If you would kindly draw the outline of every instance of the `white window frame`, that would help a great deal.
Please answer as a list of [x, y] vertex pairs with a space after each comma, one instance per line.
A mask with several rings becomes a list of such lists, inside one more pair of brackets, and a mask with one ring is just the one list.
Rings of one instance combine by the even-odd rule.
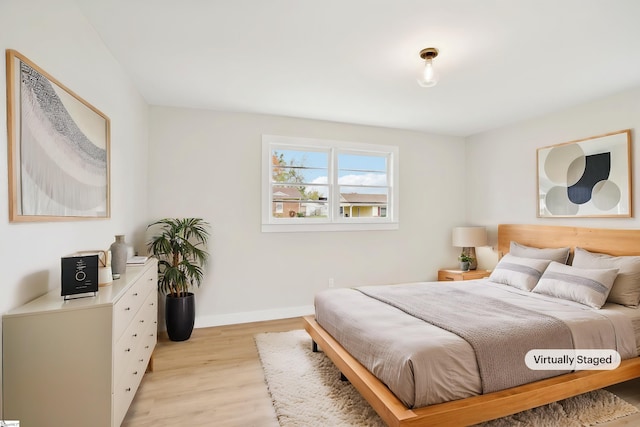
[[[262, 232], [342, 231], [369, 230], [394, 230], [399, 228], [399, 147], [395, 146], [297, 137], [291, 137], [272, 135], [262, 135]], [[329, 213], [327, 219], [298, 217], [292, 218], [276, 218], [272, 216], [271, 170], [272, 164], [271, 154], [274, 149], [288, 149], [314, 151], [325, 151], [329, 153], [328, 178], [328, 184], [330, 193], [328, 209]], [[340, 216], [340, 187], [337, 182], [338, 176], [337, 164], [338, 154], [354, 154], [383, 156], [387, 157], [387, 177], [389, 188], [386, 217], [353, 217], [345, 218]]]

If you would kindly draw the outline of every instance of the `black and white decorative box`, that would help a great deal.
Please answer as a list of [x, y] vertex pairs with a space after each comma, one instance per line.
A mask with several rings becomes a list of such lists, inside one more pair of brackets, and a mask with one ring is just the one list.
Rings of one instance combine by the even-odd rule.
[[94, 296], [98, 290], [98, 254], [93, 255], [72, 255], [61, 258], [61, 295], [67, 299], [78, 298], [88, 296]]

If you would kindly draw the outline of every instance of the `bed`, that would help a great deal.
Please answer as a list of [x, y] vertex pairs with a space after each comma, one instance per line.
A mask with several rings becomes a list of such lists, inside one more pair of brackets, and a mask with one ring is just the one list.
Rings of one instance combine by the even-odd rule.
[[[494, 387], [497, 391], [483, 391], [483, 378], [467, 380], [465, 371], [470, 369], [460, 364], [459, 370], [443, 380], [447, 382], [454, 378], [461, 378], [461, 382], [452, 387], [455, 393], [414, 399], [394, 386], [384, 374], [385, 369], [366, 359], [366, 349], [359, 351], [339, 332], [349, 324], [357, 325], [365, 320], [356, 316], [359, 311], [380, 313], [381, 324], [377, 326], [382, 334], [385, 317], [398, 307], [380, 309], [378, 298], [392, 298], [380, 291], [384, 295], [374, 295], [374, 302], [370, 301], [358, 310], [362, 297], [353, 292], [353, 314], [345, 313], [345, 322], [332, 325], [322, 318], [328, 316], [318, 311], [327, 328], [322, 327], [315, 316], [305, 317], [305, 328], [314, 340], [389, 426], [469, 425], [497, 418], [628, 380], [640, 377], [640, 359], [637, 355], [639, 338], [633, 337], [631, 341], [619, 343], [624, 359], [616, 370], [588, 370], [565, 373], [554, 372], [549, 378], [531, 380], [521, 385]], [[571, 258], [575, 252], [584, 250], [616, 256], [640, 255], [640, 230], [626, 230], [503, 224], [498, 227], [498, 255], [506, 260], [512, 241], [534, 248], [548, 248], [571, 247]], [[607, 303], [601, 310], [582, 310], [586, 312], [596, 311], [603, 315], [611, 311], [612, 318], [630, 316], [631, 334], [640, 335], [640, 310]], [[394, 330], [395, 335], [413, 337], [417, 334], [410, 329], [422, 321], [405, 319], [407, 334], [400, 333], [405, 327]], [[458, 349], [442, 353], [464, 354], [465, 341], [456, 336]], [[618, 333], [599, 332], [603, 339], [618, 339]], [[398, 287], [412, 293], [416, 287], [412, 284]], [[450, 332], [443, 331], [442, 335], [453, 341]], [[403, 381], [402, 373], [391, 373], [399, 377], [399, 382]], [[357, 358], [344, 348], [351, 348]], [[389, 387], [375, 375], [383, 377]], [[363, 292], [375, 292], [366, 287]], [[464, 286], [474, 285], [465, 281]], [[405, 356], [395, 355], [398, 360]]]

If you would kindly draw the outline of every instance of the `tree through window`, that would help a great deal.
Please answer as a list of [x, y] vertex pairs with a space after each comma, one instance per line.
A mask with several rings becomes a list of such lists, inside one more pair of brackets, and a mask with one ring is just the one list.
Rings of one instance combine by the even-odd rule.
[[[272, 214], [273, 218], [328, 218], [328, 187], [327, 183], [329, 159], [329, 153], [305, 150], [287, 149], [275, 149], [271, 150], [271, 165], [272, 203], [273, 207]], [[278, 203], [283, 205], [282, 212], [278, 212]]]

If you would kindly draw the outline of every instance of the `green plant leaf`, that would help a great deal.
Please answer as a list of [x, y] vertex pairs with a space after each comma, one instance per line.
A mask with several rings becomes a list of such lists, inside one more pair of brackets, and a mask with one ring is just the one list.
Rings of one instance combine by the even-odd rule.
[[158, 291], [176, 296], [189, 292], [193, 286], [200, 286], [204, 275], [203, 267], [207, 263], [209, 256], [206, 248], [210, 235], [209, 231], [210, 227], [209, 223], [200, 218], [165, 218], [148, 225], [147, 229], [151, 229], [156, 232], [147, 245], [149, 252], [158, 259]]

